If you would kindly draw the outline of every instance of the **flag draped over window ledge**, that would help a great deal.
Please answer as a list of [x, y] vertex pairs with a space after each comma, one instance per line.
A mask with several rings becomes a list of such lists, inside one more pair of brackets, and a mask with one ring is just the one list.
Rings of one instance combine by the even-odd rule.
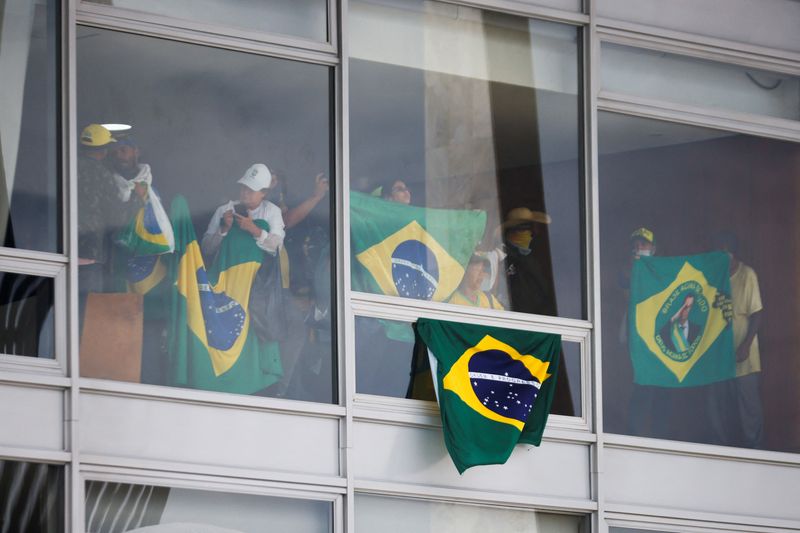
[[561, 339], [558, 335], [425, 319], [420, 319], [415, 326], [417, 349], [426, 349], [436, 361], [435, 384], [437, 389], [446, 448], [460, 474], [472, 466], [505, 463], [518, 442], [539, 446], [552, 402], [561, 348]]

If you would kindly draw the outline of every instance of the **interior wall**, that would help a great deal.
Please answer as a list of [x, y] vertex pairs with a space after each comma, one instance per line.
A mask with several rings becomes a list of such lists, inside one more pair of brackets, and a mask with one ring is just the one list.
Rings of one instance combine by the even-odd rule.
[[[795, 377], [800, 375], [800, 333], [796, 325], [800, 319], [800, 240], [795, 235], [800, 219], [798, 204], [800, 200], [800, 148], [789, 143], [738, 135], [709, 141], [605, 155], [600, 157], [600, 185], [601, 257], [605, 417], [606, 431], [625, 433], [631, 392], [632, 372], [627, 349], [618, 332], [628, 300], [619, 284], [619, 275], [625, 269], [629, 255], [629, 235], [636, 228], [646, 226], [655, 232], [659, 255], [688, 255], [711, 250], [713, 235], [724, 230], [734, 231], [740, 242], [740, 259], [758, 274], [764, 309], [759, 338], [762, 363], [762, 393], [765, 421], [765, 448], [800, 451], [800, 405]], [[678, 408], [690, 418], [697, 407], [687, 403]], [[691, 431], [682, 435], [682, 428], [674, 427], [676, 437], [691, 438]]]

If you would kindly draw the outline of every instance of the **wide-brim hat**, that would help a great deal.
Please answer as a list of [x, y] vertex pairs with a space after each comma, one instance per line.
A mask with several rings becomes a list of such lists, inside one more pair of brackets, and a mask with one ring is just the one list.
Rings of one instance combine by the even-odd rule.
[[542, 211], [534, 210], [524, 207], [519, 207], [511, 210], [508, 214], [505, 221], [502, 224], [502, 228], [507, 229], [524, 224], [537, 223], [548, 225], [552, 222], [552, 218], [546, 213]]

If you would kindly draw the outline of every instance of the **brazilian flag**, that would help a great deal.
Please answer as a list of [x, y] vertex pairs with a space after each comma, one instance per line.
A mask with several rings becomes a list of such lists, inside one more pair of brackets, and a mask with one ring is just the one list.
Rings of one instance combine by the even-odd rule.
[[[248, 394], [256, 392], [278, 381], [283, 376], [278, 342], [261, 342], [251, 329], [248, 309], [251, 287], [264, 258], [264, 251], [259, 248], [250, 234], [234, 225], [222, 242], [214, 264], [206, 270], [185, 200], [180, 197], [173, 201], [171, 216], [176, 237], [175, 286], [172, 304], [171, 334], [169, 344], [170, 362], [174, 385], [209, 390]], [[256, 224], [268, 231], [268, 226], [265, 221], [257, 220]]]
[[173, 252], [174, 248], [174, 235], [172, 227], [155, 189], [151, 188], [147, 198], [142, 206], [117, 236], [116, 241], [127, 250], [128, 257], [126, 266], [128, 286], [131, 291], [140, 294], [147, 294], [151, 291], [166, 277], [168, 268], [161, 256]]
[[434, 378], [438, 394], [445, 444], [460, 474], [472, 466], [505, 463], [517, 443], [540, 444], [553, 397], [561, 347], [560, 335], [513, 330], [502, 328], [425, 319], [416, 322], [417, 348], [427, 349], [437, 363]]
[[464, 268], [482, 237], [486, 223], [486, 213], [481, 211], [423, 208], [397, 203], [353, 191], [350, 195], [351, 233], [351, 248], [355, 257], [352, 267], [352, 286], [353, 290], [434, 301], [446, 301], [457, 288], [464, 274]]
[[667, 387], [683, 387], [703, 385], [733, 378], [735, 374], [735, 358], [732, 329], [730, 325], [731, 313], [729, 259], [724, 252], [712, 252], [691, 256], [667, 257], [642, 257], [634, 262], [631, 275], [631, 294], [629, 312], [629, 348], [636, 384]]

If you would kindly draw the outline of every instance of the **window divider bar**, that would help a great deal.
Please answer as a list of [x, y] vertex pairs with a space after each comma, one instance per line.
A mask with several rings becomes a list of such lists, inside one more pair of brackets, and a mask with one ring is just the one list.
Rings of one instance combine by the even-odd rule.
[[91, 13], [82, 13], [76, 24], [104, 29], [114, 30], [187, 43], [207, 46], [286, 59], [295, 60], [324, 65], [336, 65], [340, 60], [333, 50], [323, 52], [298, 48], [294, 48], [284, 45], [253, 40], [242, 36], [217, 34], [147, 22], [140, 20], [132, 20]]
[[592, 20], [597, 24], [597, 32], [602, 41], [612, 42], [706, 59], [768, 70], [778, 70], [782, 72], [795, 73], [800, 72], [800, 53], [794, 53], [789, 51], [735, 42], [639, 24], [597, 17]]
[[657, 100], [614, 93], [601, 90], [598, 97], [598, 110], [605, 111], [690, 125], [795, 142], [800, 141], [800, 121], [796, 121], [737, 112], [720, 110], [714, 110], [681, 104], [669, 103]]
[[[91, 19], [106, 21], [111, 24], [150, 26], [154, 28], [161, 28], [171, 32], [178, 30], [188, 31], [201, 36], [228, 36], [248, 41], [294, 48], [301, 50], [334, 54], [338, 51], [330, 27], [332, 23], [330, 13], [327, 17], [326, 27], [329, 41], [322, 41], [273, 32], [263, 31], [190, 20], [123, 8], [80, 2], [77, 12], [78, 23]], [[333, 0], [325, 0], [328, 4]]]

